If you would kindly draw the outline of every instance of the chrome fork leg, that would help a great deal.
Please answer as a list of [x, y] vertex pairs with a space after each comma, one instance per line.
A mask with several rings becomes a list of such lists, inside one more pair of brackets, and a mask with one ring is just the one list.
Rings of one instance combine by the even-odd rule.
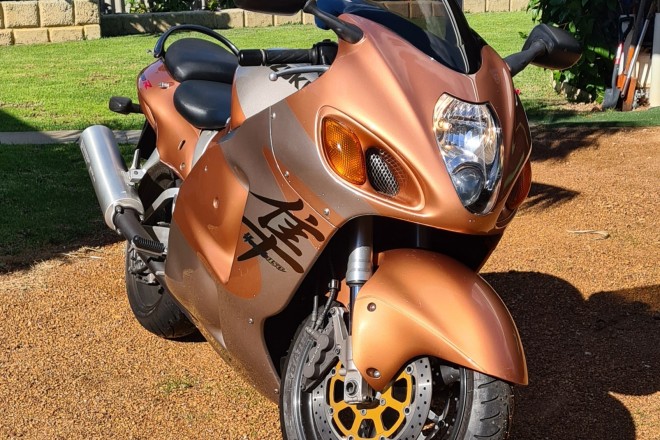
[[354, 241], [353, 248], [349, 256], [346, 277], [346, 281], [351, 293], [350, 302], [351, 310], [361, 287], [368, 281], [372, 274], [373, 268], [373, 219], [370, 217], [365, 217], [357, 220], [355, 227]]
[[353, 307], [360, 289], [371, 277], [373, 270], [373, 220], [370, 216], [356, 220], [353, 249], [349, 256], [346, 277], [346, 282], [350, 289], [349, 336], [346, 344], [344, 356], [345, 358], [344, 367], [340, 374], [345, 374], [344, 389], [345, 401], [350, 404], [364, 403], [373, 399], [373, 392], [356, 367], [353, 361], [351, 340]]

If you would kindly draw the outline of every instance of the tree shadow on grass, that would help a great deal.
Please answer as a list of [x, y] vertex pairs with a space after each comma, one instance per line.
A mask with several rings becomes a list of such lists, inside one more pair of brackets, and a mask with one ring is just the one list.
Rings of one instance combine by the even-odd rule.
[[0, 170], [4, 176], [0, 183], [0, 198], [2, 205], [0, 212], [0, 273], [10, 272], [85, 246], [99, 246], [117, 241], [119, 237], [106, 227], [77, 144], [60, 145], [0, 145]]
[[500, 294], [510, 309], [521, 335], [527, 358], [530, 380], [529, 387], [516, 387], [516, 410], [513, 434], [513, 440], [532, 439], [565, 440], [590, 438], [595, 439], [615, 438], [619, 440], [634, 440], [636, 436], [635, 426], [629, 410], [610, 393], [638, 396], [650, 395], [660, 390], [660, 377], [657, 373], [658, 363], [657, 335], [660, 322], [660, 285], [597, 293], [585, 300], [576, 288], [562, 279], [546, 274], [530, 272], [489, 273], [485, 277]]

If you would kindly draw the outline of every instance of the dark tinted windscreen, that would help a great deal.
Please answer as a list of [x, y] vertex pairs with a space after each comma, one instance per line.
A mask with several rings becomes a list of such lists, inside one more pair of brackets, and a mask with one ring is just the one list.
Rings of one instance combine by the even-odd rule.
[[[391, 10], [384, 6], [365, 0], [323, 0], [318, 2], [319, 6], [328, 5], [343, 9], [343, 12], [360, 16], [381, 24], [399, 35], [420, 50], [437, 61], [454, 70], [463, 73], [474, 73], [479, 69], [481, 62], [481, 50], [485, 43], [469, 26], [462, 12], [453, 0], [413, 2], [409, 9], [406, 3], [404, 12], [406, 16], [397, 14], [395, 9], [401, 2], [394, 3]], [[336, 10], [327, 12], [334, 13], [341, 12]]]

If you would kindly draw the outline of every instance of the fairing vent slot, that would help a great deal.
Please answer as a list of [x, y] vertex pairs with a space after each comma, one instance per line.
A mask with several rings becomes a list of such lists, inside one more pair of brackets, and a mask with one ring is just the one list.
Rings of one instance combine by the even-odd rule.
[[406, 181], [406, 175], [403, 168], [394, 158], [394, 157], [384, 150], [376, 148], [371, 148], [366, 152], [367, 166], [367, 173], [370, 184], [378, 193], [391, 197], [397, 196], [400, 192]]

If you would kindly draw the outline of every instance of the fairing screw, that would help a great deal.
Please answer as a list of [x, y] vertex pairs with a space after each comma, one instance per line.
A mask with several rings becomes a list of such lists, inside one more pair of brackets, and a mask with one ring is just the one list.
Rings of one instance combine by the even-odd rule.
[[323, 212], [325, 216], [329, 216], [330, 214], [330, 209], [326, 208]]
[[251, 317], [250, 319], [249, 317], [248, 322], [250, 325], [254, 324], [254, 321]]
[[380, 371], [374, 368], [370, 368], [366, 371], [369, 376], [377, 379], [381, 377], [381, 375]]
[[361, 415], [364, 416], [368, 413], [367, 412], [365, 409], [362, 409], [360, 412]]
[[213, 201], [213, 206], [216, 210], [219, 206], [219, 202], [218, 198], [214, 198]]
[[379, 401], [380, 406], [385, 406], [386, 404], [386, 400], [381, 398]]
[[276, 113], [273, 113], [272, 115], [272, 119], [276, 119]]
[[371, 302], [373, 303], [369, 303], [367, 307], [368, 311], [373, 312], [375, 311], [377, 307], [375, 303]]
[[287, 178], [291, 175], [290, 174], [289, 171], [285, 171], [284, 173], [284, 177]]

